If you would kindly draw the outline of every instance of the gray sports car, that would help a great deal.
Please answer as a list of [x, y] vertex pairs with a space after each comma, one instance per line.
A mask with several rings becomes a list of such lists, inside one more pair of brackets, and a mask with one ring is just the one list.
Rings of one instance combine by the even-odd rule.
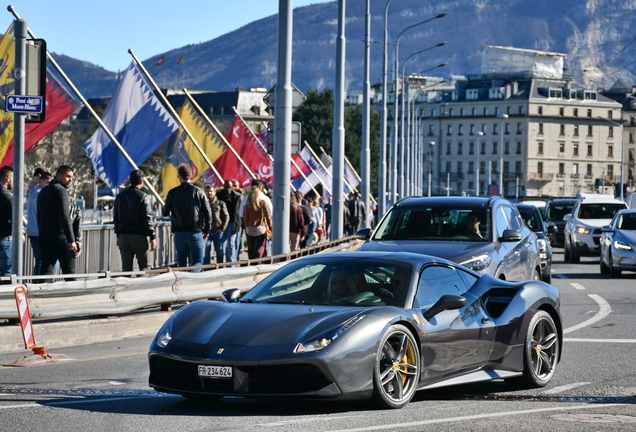
[[217, 399], [224, 396], [353, 399], [370, 399], [381, 407], [400, 408], [409, 402], [417, 390], [498, 379], [517, 385], [532, 387], [546, 386], [553, 376], [561, 355], [562, 333], [559, 291], [542, 281], [508, 282], [475, 272], [443, 259], [414, 253], [360, 252], [340, 252], [300, 258], [274, 272], [242, 297], [237, 289], [226, 290], [221, 300], [197, 301], [182, 307], [161, 328], [151, 345], [149, 354], [150, 386], [159, 391], [179, 394], [189, 398]]

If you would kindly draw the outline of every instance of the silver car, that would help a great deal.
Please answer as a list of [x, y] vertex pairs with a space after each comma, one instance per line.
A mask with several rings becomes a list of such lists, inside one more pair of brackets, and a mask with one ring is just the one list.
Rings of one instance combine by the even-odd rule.
[[620, 277], [622, 271], [636, 271], [636, 209], [620, 210], [614, 217], [609, 226], [602, 227], [602, 234], [600, 240], [600, 270], [601, 274], [608, 274], [612, 278]]

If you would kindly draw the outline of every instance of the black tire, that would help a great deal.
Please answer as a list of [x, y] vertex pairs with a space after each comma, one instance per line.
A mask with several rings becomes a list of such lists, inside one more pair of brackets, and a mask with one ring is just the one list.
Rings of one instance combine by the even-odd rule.
[[609, 273], [609, 268], [603, 261], [602, 256], [601, 254], [600, 263], [600, 273], [604, 275], [608, 275]]
[[541, 280], [540, 272], [536, 269], [534, 269], [531, 278], [531, 280], [537, 281]]
[[611, 253], [610, 253], [608, 258], [609, 264], [608, 272], [611, 279], [612, 278], [617, 278], [621, 277], [623, 271], [619, 270], [615, 269], [615, 268], [613, 264], [613, 259]]
[[564, 245], [564, 261], [568, 262], [570, 259], [570, 255], [569, 246], [567, 242], [565, 242]]
[[419, 345], [410, 331], [402, 325], [397, 324], [391, 326], [382, 337], [376, 357], [373, 374], [374, 388], [372, 400], [375, 405], [380, 408], [402, 408], [413, 398], [418, 386], [420, 374], [420, 352]]
[[536, 388], [543, 387], [549, 383], [555, 373], [560, 353], [560, 343], [556, 326], [551, 316], [546, 311], [538, 311], [533, 317], [529, 324], [524, 345], [524, 354], [523, 363], [524, 365], [523, 376], [506, 380], [509, 384], [531, 388]]
[[551, 282], [551, 274], [549, 271], [544, 274], [542, 274], [541, 280], [546, 283], [550, 284]]
[[573, 247], [570, 242], [571, 248], [570, 252], [569, 250], [569, 255], [570, 263], [575, 264], [581, 263], [580, 262], [580, 256], [577, 255]]

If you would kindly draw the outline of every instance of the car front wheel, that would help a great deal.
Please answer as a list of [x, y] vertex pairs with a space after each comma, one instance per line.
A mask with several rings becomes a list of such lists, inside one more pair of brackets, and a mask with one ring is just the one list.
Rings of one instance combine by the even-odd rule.
[[401, 408], [412, 399], [416, 391], [420, 375], [420, 356], [417, 342], [411, 332], [404, 326], [397, 324], [390, 327], [382, 337], [379, 350], [376, 356], [374, 371], [374, 387], [373, 400], [378, 407], [385, 408]]
[[622, 271], [620, 270], [615, 269], [614, 265], [613, 264], [613, 259], [611, 253], [610, 253], [608, 258], [609, 262], [609, 274], [610, 278], [617, 278], [621, 277]]
[[546, 311], [538, 311], [533, 317], [529, 325], [524, 346], [524, 365], [523, 376], [506, 381], [512, 384], [532, 388], [543, 387], [549, 383], [555, 373], [559, 357], [560, 349], [560, 345], [557, 328], [551, 316]]

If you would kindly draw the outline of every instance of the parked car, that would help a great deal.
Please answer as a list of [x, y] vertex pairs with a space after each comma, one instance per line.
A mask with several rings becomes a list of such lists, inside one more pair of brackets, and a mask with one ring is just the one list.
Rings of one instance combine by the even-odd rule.
[[620, 277], [622, 271], [636, 271], [636, 209], [618, 211], [608, 226], [602, 227], [602, 234], [600, 240], [600, 272], [603, 274], [609, 274], [610, 278]]
[[446, 260], [421, 254], [374, 252], [338, 252], [300, 258], [278, 269], [241, 297], [238, 289], [225, 290], [222, 301], [206, 300], [192, 302], [176, 311], [161, 328], [149, 348], [149, 385], [158, 391], [211, 402], [225, 396], [241, 397], [339, 400], [370, 399], [381, 408], [401, 408], [411, 400], [417, 390], [500, 379], [516, 386], [543, 387], [553, 379], [561, 354], [563, 335], [559, 290], [541, 281], [507, 282], [479, 274]]
[[563, 247], [564, 243], [564, 232], [566, 223], [563, 217], [567, 214], [570, 214], [574, 206], [579, 201], [576, 199], [556, 199], [548, 202], [543, 210], [543, 217], [545, 221], [552, 223], [557, 227], [557, 231], [553, 233], [548, 233], [547, 236], [550, 242], [553, 247]]
[[612, 219], [618, 211], [627, 208], [624, 201], [608, 196], [603, 197], [598, 194], [591, 197], [583, 196], [575, 205], [571, 214], [565, 215], [566, 224], [564, 233], [565, 237], [564, 244], [564, 259], [573, 263], [579, 263], [581, 256], [600, 256], [600, 246], [601, 228], [610, 223]]
[[523, 204], [515, 204], [515, 205], [525, 223], [537, 236], [537, 243], [539, 248], [541, 263], [541, 280], [547, 283], [551, 283], [552, 248], [547, 238], [547, 234], [556, 232], [557, 228], [553, 223], [546, 223], [542, 217], [539, 209], [533, 205]]
[[[373, 233], [368, 229], [361, 230], [356, 234], [368, 240], [358, 249], [362, 251], [403, 251], [419, 253], [441, 257], [468, 267], [482, 274], [486, 274], [505, 280], [541, 280], [541, 264], [536, 234], [525, 225], [514, 205], [504, 198], [498, 197], [483, 198], [469, 197], [412, 197], [404, 199], [397, 203], [389, 210]], [[480, 232], [473, 232], [476, 226]]]

